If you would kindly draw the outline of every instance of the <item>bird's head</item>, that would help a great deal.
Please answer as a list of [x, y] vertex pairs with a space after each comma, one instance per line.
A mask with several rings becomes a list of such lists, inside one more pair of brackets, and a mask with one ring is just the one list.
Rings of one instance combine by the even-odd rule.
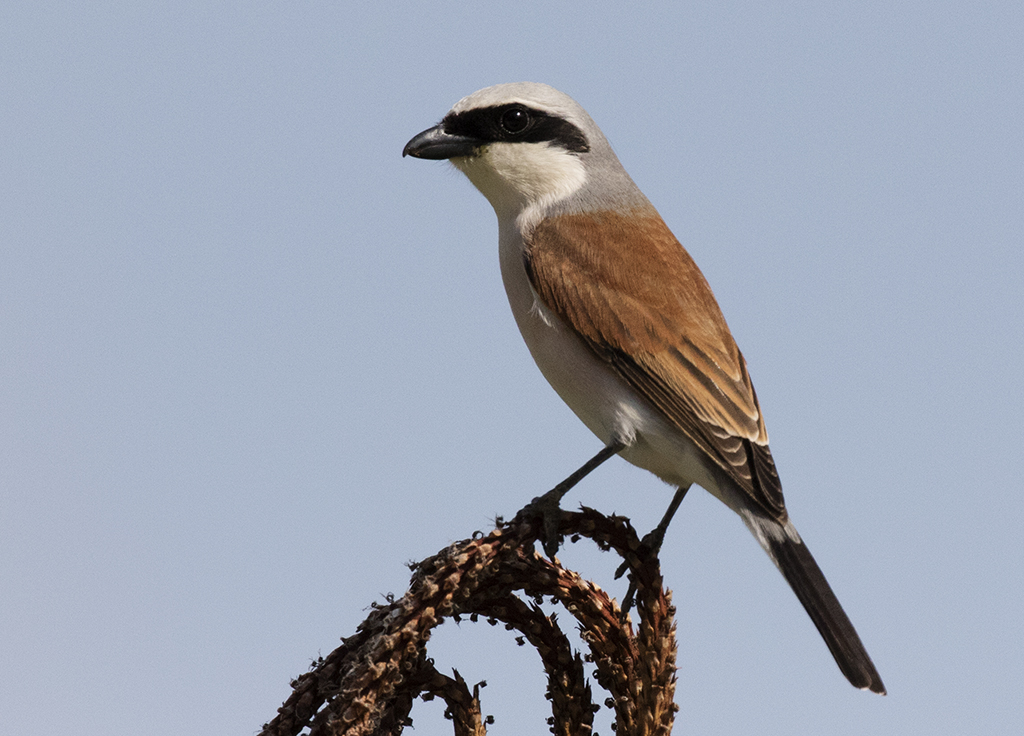
[[600, 130], [583, 108], [570, 97], [547, 85], [536, 83], [513, 83], [488, 87], [462, 99], [446, 114], [439, 124], [420, 133], [406, 144], [403, 154], [426, 159], [447, 159], [468, 177], [490, 202], [499, 216], [515, 216], [528, 209], [543, 210], [553, 205], [571, 200], [578, 201], [577, 210], [601, 205], [599, 201], [615, 195], [621, 205], [623, 192], [640, 194], [627, 175]]

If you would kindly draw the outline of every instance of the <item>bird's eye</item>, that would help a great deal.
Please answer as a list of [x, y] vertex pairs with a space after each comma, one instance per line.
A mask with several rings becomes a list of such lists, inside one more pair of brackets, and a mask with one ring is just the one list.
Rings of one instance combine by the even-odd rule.
[[526, 110], [516, 107], [505, 111], [501, 116], [500, 123], [503, 130], [511, 134], [517, 134], [523, 132], [530, 125], [530, 115]]

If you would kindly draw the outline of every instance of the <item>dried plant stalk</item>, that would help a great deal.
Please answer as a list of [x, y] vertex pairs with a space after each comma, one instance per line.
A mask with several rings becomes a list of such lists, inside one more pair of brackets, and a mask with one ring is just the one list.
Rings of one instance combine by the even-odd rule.
[[548, 679], [547, 694], [552, 705], [551, 732], [565, 735], [590, 734], [596, 709], [579, 652], [575, 652], [553, 616], [524, 601], [518, 593], [537, 600], [545, 596], [564, 607], [577, 620], [600, 686], [608, 691], [618, 736], [669, 734], [674, 720], [675, 657], [674, 612], [668, 592], [663, 589], [658, 559], [641, 542], [627, 520], [588, 509], [562, 513], [558, 532], [588, 538], [620, 554], [628, 563], [636, 588], [637, 629], [605, 592], [576, 573], [538, 555], [533, 548], [542, 527], [528, 507], [509, 522], [500, 521], [490, 534], [456, 543], [417, 564], [407, 593], [399, 599], [377, 605], [351, 638], [292, 682], [293, 692], [272, 721], [264, 726], [262, 736], [295, 736], [306, 728], [311, 736], [331, 735], [357, 736], [400, 734], [409, 721], [414, 698], [443, 697], [457, 736], [486, 734], [477, 687], [471, 692], [457, 671], [453, 679], [437, 672], [425, 652], [432, 629], [447, 618], [483, 616], [517, 630], [539, 653]]

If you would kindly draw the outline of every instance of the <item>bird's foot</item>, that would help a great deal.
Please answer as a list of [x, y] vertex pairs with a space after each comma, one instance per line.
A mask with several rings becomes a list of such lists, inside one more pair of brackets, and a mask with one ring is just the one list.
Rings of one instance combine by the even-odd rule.
[[526, 509], [532, 516], [541, 518], [543, 523], [541, 539], [543, 550], [553, 561], [561, 542], [561, 536], [558, 531], [561, 518], [560, 502], [566, 493], [597, 467], [626, 446], [624, 441], [615, 439], [586, 463], [544, 495], [533, 499]]
[[[659, 553], [664, 539], [665, 531], [659, 526], [643, 537], [639, 551], [643, 550], [644, 558], [654, 557]], [[633, 605], [636, 593], [636, 585], [634, 576], [630, 574], [628, 590], [621, 604], [621, 617], [624, 621]], [[615, 572], [614, 578], [619, 579], [630, 569], [629, 561], [625, 560]]]
[[[648, 558], [657, 556], [660, 551], [668, 527], [674, 515], [690, 487], [688, 486], [678, 488], [669, 506], [658, 525], [641, 540], [640, 550], [645, 550], [644, 554]], [[634, 602], [636, 591], [635, 577], [631, 574], [629, 585], [621, 606], [621, 616], [624, 620]], [[618, 579], [630, 568], [629, 561], [625, 560], [616, 571], [614, 578]]]
[[559, 531], [562, 515], [560, 504], [562, 498], [571, 486], [567, 487], [562, 483], [541, 496], [534, 498], [525, 509], [533, 517], [541, 520], [541, 532], [539, 538], [543, 549], [548, 558], [553, 561], [562, 541], [562, 535]]

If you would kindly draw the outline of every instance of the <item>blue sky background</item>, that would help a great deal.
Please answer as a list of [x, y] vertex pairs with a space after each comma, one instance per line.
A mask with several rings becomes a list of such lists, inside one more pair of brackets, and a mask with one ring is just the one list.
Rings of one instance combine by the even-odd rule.
[[[885, 699], [849, 688], [793, 595], [737, 518], [706, 493], [690, 493], [666, 541], [662, 564], [679, 610], [679, 733], [1018, 734], [1024, 731], [1024, 559], [1022, 490], [1024, 318], [1024, 9], [1020, 2], [696, 3], [519, 3], [483, 8], [460, 3], [12, 2], [0, 8], [0, 712], [6, 733], [251, 734], [276, 713], [292, 677], [354, 630], [372, 600], [405, 591], [409, 562], [511, 514], [599, 449], [595, 440], [541, 379], [515, 329], [498, 276], [495, 217], [486, 201], [448, 165], [400, 158], [402, 145], [465, 94], [500, 81], [543, 80], [576, 97], [599, 123], [633, 176], [704, 270], [750, 364], [793, 517], [869, 648], [891, 694]], [[468, 623], [443, 625], [429, 650], [443, 669], [456, 666], [470, 682], [487, 679], [483, 708], [498, 718], [490, 733], [546, 732], [540, 661], [506, 632]], [[651, 527], [670, 498], [668, 487], [616, 459], [568, 497]], [[622, 597], [613, 560], [576, 545], [563, 556]], [[418, 734], [451, 733], [436, 703], [414, 709]]]

